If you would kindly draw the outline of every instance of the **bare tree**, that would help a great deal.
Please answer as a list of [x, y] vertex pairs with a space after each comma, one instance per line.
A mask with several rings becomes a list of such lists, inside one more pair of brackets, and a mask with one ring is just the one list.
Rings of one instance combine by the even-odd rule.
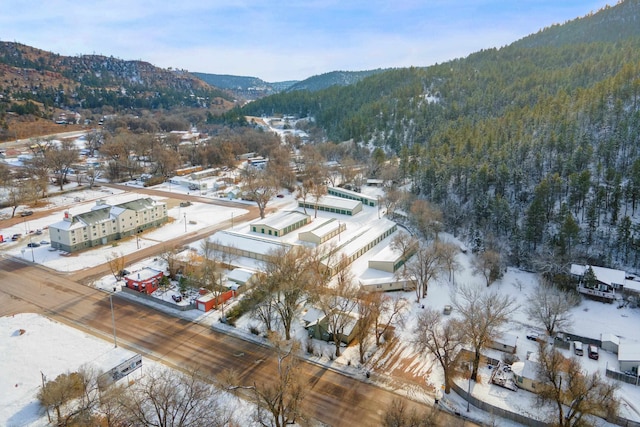
[[417, 239], [413, 236], [408, 233], [403, 231], [398, 231], [400, 232], [395, 233], [391, 241], [390, 245], [391, 249], [401, 252], [401, 258], [403, 261], [403, 272], [406, 273], [406, 263], [409, 257], [414, 254], [419, 247], [419, 243]]
[[319, 259], [316, 252], [312, 249], [300, 246], [295, 246], [289, 249], [280, 249], [269, 254], [264, 270], [267, 288], [274, 291], [269, 295], [264, 296], [270, 299], [273, 306], [283, 327], [286, 341], [291, 339], [291, 330], [293, 322], [299, 310], [301, 301], [311, 287], [316, 286], [320, 280]]
[[357, 308], [359, 319], [358, 326], [354, 337], [358, 344], [359, 358], [359, 362], [364, 365], [365, 361], [365, 356], [369, 346], [370, 337], [371, 330], [375, 320], [374, 315], [379, 309], [381, 302], [382, 293], [376, 292], [367, 292], [361, 291], [357, 303]]
[[177, 256], [179, 252], [176, 247], [165, 247], [163, 251], [160, 255], [160, 258], [164, 260], [167, 264], [167, 269], [169, 273], [169, 277], [173, 279], [178, 272], [178, 258]]
[[427, 295], [429, 282], [437, 278], [443, 268], [443, 263], [442, 258], [438, 252], [439, 246], [432, 244], [421, 244], [411, 259], [407, 264], [406, 269], [406, 274], [412, 278], [416, 284], [416, 301], [419, 302], [421, 298], [425, 298]]
[[65, 373], [59, 375], [53, 380], [44, 383], [38, 394], [38, 399], [42, 405], [55, 411], [56, 417], [56, 425], [62, 426], [71, 425], [96, 425], [94, 410], [99, 402], [98, 398], [97, 373], [84, 365], [77, 372]]
[[72, 165], [78, 161], [79, 155], [79, 151], [72, 140], [63, 140], [60, 145], [50, 144], [44, 152], [45, 161], [56, 177], [56, 180], [62, 191], [64, 187], [63, 187]]
[[242, 170], [242, 177], [244, 181], [243, 190], [248, 197], [256, 203], [260, 213], [261, 218], [265, 219], [265, 212], [269, 201], [277, 194], [278, 188], [278, 183], [276, 178], [267, 172], [252, 167], [248, 167]]
[[510, 320], [511, 314], [518, 308], [514, 297], [494, 291], [488, 291], [480, 286], [465, 285], [459, 287], [456, 293], [451, 296], [453, 304], [462, 317], [463, 330], [466, 342], [473, 348], [474, 354], [473, 367], [470, 379], [476, 381], [479, 364], [482, 351], [490, 341], [499, 335], [501, 327]]
[[355, 319], [352, 313], [357, 305], [357, 298], [359, 287], [355, 280], [345, 257], [340, 261], [338, 273], [336, 273], [335, 282], [327, 286], [322, 288], [319, 294], [319, 304], [328, 321], [328, 328], [332, 335], [334, 343], [336, 347], [335, 354], [336, 358], [340, 356], [340, 345], [344, 335], [344, 331], [350, 323], [354, 323]]
[[529, 297], [528, 302], [525, 308], [525, 312], [530, 320], [542, 325], [550, 336], [554, 336], [556, 331], [568, 328], [571, 324], [572, 319], [570, 311], [580, 303], [580, 296], [575, 292], [569, 292], [563, 291], [555, 286], [547, 280], [542, 279], [541, 283]]
[[392, 401], [387, 408], [384, 414], [382, 422], [382, 427], [433, 427], [437, 426], [437, 411], [434, 407], [422, 414], [413, 409], [410, 410], [407, 406], [405, 399], [397, 398]]
[[539, 346], [538, 369], [538, 377], [543, 386], [538, 389], [537, 401], [540, 407], [548, 407], [555, 408], [555, 415], [551, 421], [555, 425], [562, 427], [573, 427], [594, 425], [589, 419], [589, 415], [609, 419], [618, 414], [619, 402], [615, 395], [619, 386], [602, 378], [599, 372], [588, 374], [583, 373], [581, 361], [574, 357], [566, 359], [552, 346], [540, 342]]
[[114, 277], [116, 281], [119, 280], [121, 273], [124, 269], [125, 265], [125, 255], [121, 252], [119, 253], [114, 251], [109, 255], [107, 255], [107, 263], [111, 272]]
[[393, 326], [401, 324], [405, 321], [404, 316], [408, 303], [407, 299], [394, 297], [390, 295], [380, 294], [380, 299], [376, 298], [372, 299], [372, 315], [374, 319], [374, 329], [376, 346], [380, 346], [381, 339]]
[[481, 274], [484, 277], [487, 288], [496, 280], [502, 276], [502, 261], [499, 253], [491, 250], [487, 250], [477, 254], [475, 258], [472, 261], [472, 265], [475, 273]]
[[419, 199], [411, 203], [410, 211], [411, 219], [413, 223], [426, 239], [437, 239], [437, 236], [442, 226], [442, 212], [434, 206], [425, 200]]
[[95, 184], [95, 181], [101, 177], [102, 175], [102, 171], [100, 168], [96, 168], [92, 167], [87, 170], [85, 174], [85, 178], [87, 182], [89, 185], [89, 189], [92, 189]]
[[460, 351], [465, 341], [464, 331], [464, 325], [458, 320], [453, 318], [443, 321], [441, 313], [432, 308], [428, 307], [420, 313], [417, 320], [417, 324], [413, 332], [413, 342], [420, 353], [427, 351], [433, 355], [439, 363], [444, 373], [445, 393], [450, 394], [452, 377], [459, 360]]
[[302, 403], [305, 397], [305, 385], [301, 380], [298, 354], [300, 350], [300, 345], [297, 341], [285, 342], [274, 334], [270, 334], [277, 360], [277, 366], [276, 375], [270, 383], [256, 383], [246, 386], [242, 386], [237, 378], [237, 372], [227, 372], [221, 382], [228, 391], [236, 391], [247, 390], [250, 394], [250, 399], [256, 406], [255, 421], [264, 427], [282, 427], [304, 420], [304, 415], [301, 410]]
[[443, 268], [447, 270], [449, 277], [448, 279], [450, 283], [455, 284], [455, 272], [460, 269], [460, 263], [455, 259], [459, 249], [454, 243], [440, 241], [435, 243], [438, 247], [438, 252], [441, 259]]
[[195, 368], [183, 373], [166, 369], [148, 369], [142, 380], [135, 383], [126, 390], [120, 401], [121, 406], [125, 408], [128, 416], [127, 425], [139, 425], [159, 427], [217, 427], [227, 426], [232, 420], [231, 411], [222, 405], [213, 386], [201, 380], [201, 375]]

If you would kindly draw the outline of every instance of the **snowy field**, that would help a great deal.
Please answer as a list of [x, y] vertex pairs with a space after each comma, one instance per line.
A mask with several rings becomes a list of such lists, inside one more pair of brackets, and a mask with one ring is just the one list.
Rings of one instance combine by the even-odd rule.
[[[112, 342], [108, 342], [66, 326], [36, 314], [26, 313], [0, 319], [0, 352], [3, 373], [0, 377], [0, 425], [8, 427], [40, 427], [49, 425], [46, 414], [37, 401], [37, 394], [42, 384], [42, 375], [48, 380], [52, 380], [61, 374], [75, 371], [79, 368], [85, 366], [101, 371], [107, 371], [133, 357], [134, 353], [119, 347], [115, 348]], [[252, 411], [251, 406], [226, 393], [221, 392], [220, 397], [224, 405], [238, 409], [234, 411], [234, 417], [238, 425], [249, 426], [254, 425], [250, 418]], [[120, 381], [137, 380], [148, 370], [166, 369], [161, 365], [144, 357], [141, 368], [134, 371]]]

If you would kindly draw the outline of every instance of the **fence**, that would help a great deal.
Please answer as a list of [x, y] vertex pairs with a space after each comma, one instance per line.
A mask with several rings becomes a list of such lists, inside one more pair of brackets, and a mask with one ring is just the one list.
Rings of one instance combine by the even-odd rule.
[[612, 370], [606, 368], [606, 376], [613, 379], [638, 386], [640, 384], [639, 377], [640, 376], [632, 375]]
[[194, 304], [183, 305], [179, 305], [168, 301], [161, 300], [160, 298], [156, 298], [150, 295], [144, 294], [146, 293], [136, 291], [123, 286], [122, 288], [122, 292], [132, 295], [139, 298], [145, 299], [152, 302], [163, 305], [167, 307], [175, 309], [181, 311], [185, 311], [195, 309]]
[[521, 414], [512, 412], [505, 409], [494, 406], [486, 402], [471, 396], [454, 382], [452, 384], [452, 389], [459, 395], [470, 402], [474, 406], [484, 411], [497, 416], [511, 420], [530, 427], [549, 427], [552, 425], [545, 422], [533, 419]]

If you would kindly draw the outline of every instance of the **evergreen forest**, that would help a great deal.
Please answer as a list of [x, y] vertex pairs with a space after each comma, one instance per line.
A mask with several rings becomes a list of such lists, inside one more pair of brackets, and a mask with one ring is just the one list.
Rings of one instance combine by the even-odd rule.
[[548, 272], [565, 272], [569, 263], [586, 263], [637, 271], [640, 263], [640, 0], [627, 0], [579, 19], [553, 26], [501, 48], [483, 50], [470, 56], [431, 66], [388, 70], [365, 78], [349, 86], [335, 86], [318, 91], [303, 90], [272, 95], [246, 105], [240, 112], [249, 115], [291, 114], [311, 118], [325, 133], [325, 140], [339, 145], [350, 140], [363, 154], [382, 150], [388, 160], [395, 160], [399, 166], [398, 183], [407, 183], [411, 193], [438, 206], [443, 212], [444, 228], [469, 243], [474, 250], [499, 250], [508, 264]]

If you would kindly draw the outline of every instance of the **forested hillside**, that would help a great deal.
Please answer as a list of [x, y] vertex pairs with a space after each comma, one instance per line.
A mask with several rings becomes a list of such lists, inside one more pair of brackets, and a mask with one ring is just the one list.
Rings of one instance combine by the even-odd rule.
[[301, 91], [271, 96], [245, 106], [244, 113], [254, 115], [280, 113], [312, 116], [331, 141], [353, 140], [361, 146], [370, 144], [383, 148], [389, 157], [398, 157], [402, 178], [411, 183], [412, 192], [441, 206], [447, 229], [467, 239], [477, 249], [492, 247], [508, 257], [508, 263], [559, 272], [570, 262], [584, 261], [607, 266], [623, 266], [631, 270], [640, 267], [640, 83], [640, 0], [627, 0], [597, 13], [544, 30], [501, 49], [484, 50], [466, 58], [424, 68], [397, 69], [372, 76], [346, 87], [333, 87], [319, 92]]
[[128, 61], [98, 55], [62, 56], [21, 44], [10, 42], [0, 42], [0, 100], [7, 102], [11, 100], [18, 101], [17, 106], [26, 101], [33, 101], [42, 114], [46, 114], [47, 108], [100, 108], [108, 106], [117, 110], [131, 108], [170, 108], [176, 106], [195, 106], [202, 107], [217, 98], [231, 100], [231, 95], [209, 85], [185, 71], [161, 69], [143, 61]]

